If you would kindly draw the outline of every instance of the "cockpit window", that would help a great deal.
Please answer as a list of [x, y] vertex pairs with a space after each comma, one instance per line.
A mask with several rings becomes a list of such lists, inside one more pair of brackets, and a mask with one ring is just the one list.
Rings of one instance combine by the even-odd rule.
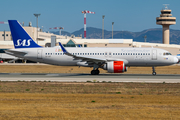
[[165, 52], [167, 53], [163, 53], [163, 55], [173, 55], [171, 53]]

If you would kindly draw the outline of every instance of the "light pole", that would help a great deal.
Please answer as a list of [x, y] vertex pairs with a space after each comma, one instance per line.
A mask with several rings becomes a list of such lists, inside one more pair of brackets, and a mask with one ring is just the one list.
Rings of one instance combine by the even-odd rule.
[[40, 14], [34, 14], [34, 15], [37, 19], [37, 36], [36, 41], [37, 39], [37, 45], [38, 43], [38, 16], [42, 15]]
[[102, 39], [104, 39], [104, 19], [105, 15], [103, 15], [102, 18]]
[[145, 34], [144, 38], [144, 42], [146, 42], [147, 36]]
[[113, 38], [113, 28], [114, 22], [112, 22], [112, 40]]
[[63, 27], [59, 27], [59, 33], [61, 36], [61, 29], [65, 29]]

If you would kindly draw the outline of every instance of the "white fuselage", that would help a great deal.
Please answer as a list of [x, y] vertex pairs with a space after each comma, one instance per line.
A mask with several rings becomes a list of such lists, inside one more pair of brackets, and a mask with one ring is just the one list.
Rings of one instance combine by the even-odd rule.
[[[85, 48], [79, 47], [81, 48], [75, 47], [76, 48], [70, 47], [65, 49], [70, 53], [77, 56], [83, 56], [90, 57], [94, 58], [107, 59], [107, 61], [124, 61], [125, 65], [128, 66], [162, 66], [171, 65], [177, 63], [177, 58], [171, 55], [167, 55], [163, 53], [168, 53], [168, 51], [162, 49], [152, 48], [88, 48], [90, 47]], [[20, 57], [25, 59], [48, 64], [63, 66], [84, 66], [82, 61], [79, 59], [75, 59], [71, 56], [65, 55], [62, 50], [61, 47], [57, 46], [56, 47], [46, 48], [24, 48], [14, 49], [12, 50], [18, 51], [22, 51], [28, 53], [23, 56], [22, 55], [14, 54], [15, 56]]]

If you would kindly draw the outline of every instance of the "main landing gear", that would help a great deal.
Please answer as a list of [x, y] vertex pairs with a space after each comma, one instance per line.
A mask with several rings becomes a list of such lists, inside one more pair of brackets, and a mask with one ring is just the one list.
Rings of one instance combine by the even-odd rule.
[[97, 68], [96, 70], [92, 70], [91, 73], [91, 75], [99, 75], [100, 72]]
[[153, 73], [152, 71], [152, 75], [156, 75], [155, 68], [153, 65], [152, 69]]
[[91, 71], [91, 75], [99, 75], [100, 71], [98, 70], [99, 66], [100, 65], [94, 64], [93, 66], [93, 70]]

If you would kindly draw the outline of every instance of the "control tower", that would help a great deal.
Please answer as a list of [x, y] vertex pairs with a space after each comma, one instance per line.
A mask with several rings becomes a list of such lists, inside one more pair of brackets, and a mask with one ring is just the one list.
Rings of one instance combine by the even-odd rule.
[[165, 44], [169, 44], [169, 26], [172, 25], [176, 24], [176, 17], [172, 17], [171, 11], [172, 10], [168, 9], [168, 4], [164, 4], [164, 6], [165, 6], [163, 10], [161, 10], [161, 12], [160, 17], [157, 17], [156, 20], [156, 24], [164, 26], [163, 27], [163, 43]]

